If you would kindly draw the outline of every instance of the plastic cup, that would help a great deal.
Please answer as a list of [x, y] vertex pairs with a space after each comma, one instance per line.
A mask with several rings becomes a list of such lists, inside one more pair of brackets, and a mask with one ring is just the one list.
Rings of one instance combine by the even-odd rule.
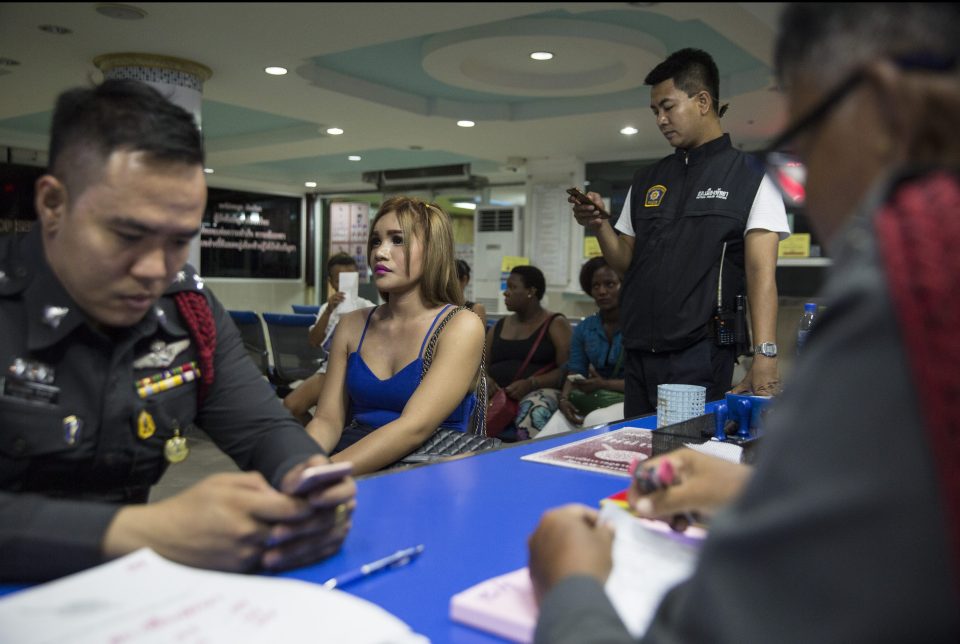
[[702, 386], [678, 384], [660, 384], [658, 388], [657, 421], [657, 428], [681, 422], [703, 415], [705, 403], [706, 388]]

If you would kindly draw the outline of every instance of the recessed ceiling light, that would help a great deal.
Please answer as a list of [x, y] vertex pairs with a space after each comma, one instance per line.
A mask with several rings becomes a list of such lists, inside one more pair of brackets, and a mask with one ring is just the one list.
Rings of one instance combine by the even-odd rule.
[[269, 66], [264, 69], [266, 74], [272, 75], [279, 76], [287, 74], [289, 72], [286, 68], [278, 66]]
[[461, 202], [454, 202], [452, 205], [458, 208], [469, 210], [476, 210], [477, 204], [473, 202], [467, 202], [463, 201]]
[[47, 33], [58, 35], [64, 35], [72, 33], [71, 29], [65, 27], [54, 25], [47, 24], [38, 26], [38, 29]]
[[125, 20], [136, 20], [144, 18], [148, 13], [144, 10], [134, 6], [121, 4], [101, 3], [95, 7], [96, 12], [107, 17]]
[[214, 173], [214, 169], [210, 168], [204, 168], [204, 173], [208, 174], [212, 174]]
[[326, 128], [326, 133], [333, 136], [340, 135], [344, 133], [344, 130], [340, 128], [336, 127]]
[[638, 133], [637, 129], [631, 126], [628, 126], [621, 129], [619, 133], [626, 135], [633, 135]]
[[309, 188], [313, 188], [317, 187], [317, 183], [312, 181], [305, 182], [305, 187]]
[[472, 127], [476, 126], [474, 121], [466, 120], [461, 120], [457, 122], [458, 126], [466, 128]]
[[554, 53], [543, 51], [538, 51], [530, 54], [530, 58], [534, 60], [541, 61], [545, 61], [550, 60], [554, 57]]
[[16, 60], [8, 58], [0, 58], [0, 66], [12, 67], [13, 66], [19, 66], [20, 62]]
[[362, 157], [358, 155], [348, 155], [348, 160], [354, 162], [359, 161], [363, 158]]

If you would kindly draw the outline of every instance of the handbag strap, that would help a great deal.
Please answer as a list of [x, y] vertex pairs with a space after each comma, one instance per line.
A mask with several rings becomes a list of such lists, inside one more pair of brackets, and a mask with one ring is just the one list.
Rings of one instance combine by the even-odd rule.
[[[477, 404], [474, 410], [470, 430], [473, 434], [486, 435], [486, 422], [487, 392], [485, 362], [485, 342], [481, 356], [481, 361], [478, 372], [477, 382], [474, 392], [477, 400]], [[421, 381], [431, 366], [436, 347], [439, 340], [440, 334], [446, 325], [455, 315], [464, 310], [471, 310], [464, 306], [457, 306], [450, 310], [436, 326], [432, 333], [424, 351], [423, 356], [421, 375]]]
[[527, 355], [524, 361], [517, 371], [511, 382], [516, 381], [525, 370], [539, 346], [545, 334], [553, 320], [561, 314], [557, 313], [553, 313], [542, 325], [538, 336]]

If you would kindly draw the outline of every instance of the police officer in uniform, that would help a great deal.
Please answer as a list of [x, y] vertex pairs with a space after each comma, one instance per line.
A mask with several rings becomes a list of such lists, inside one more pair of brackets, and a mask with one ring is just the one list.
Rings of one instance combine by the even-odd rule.
[[734, 331], [737, 295], [748, 296], [755, 353], [751, 369], [733, 391], [772, 395], [778, 388], [776, 332], [777, 296], [775, 277], [778, 242], [789, 234], [783, 202], [775, 186], [739, 151], [732, 147], [729, 136], [723, 133], [719, 120], [724, 108], [718, 108], [719, 81], [717, 67], [707, 52], [687, 48], [671, 55], [649, 73], [644, 83], [651, 85], [651, 106], [659, 128], [676, 152], [636, 174], [616, 229], [600, 216], [603, 201], [597, 193], [587, 193], [596, 205], [583, 205], [570, 198], [578, 222], [596, 232], [604, 257], [624, 278], [621, 294], [622, 328], [625, 349], [625, 413], [628, 418], [656, 410], [658, 384], [676, 383], [706, 386], [708, 401], [720, 398], [730, 388], [737, 349], [735, 340], [725, 337]]
[[[42, 580], [68, 574], [146, 546], [180, 563], [229, 571], [274, 570], [308, 564], [338, 550], [349, 529], [355, 494], [354, 481], [337, 466], [305, 489], [301, 479], [304, 468], [329, 464], [328, 459], [285, 409], [246, 354], [239, 335], [229, 316], [186, 260], [189, 242], [198, 234], [206, 199], [202, 144], [192, 116], [148, 86], [135, 81], [107, 81], [95, 88], [66, 91], [58, 100], [52, 127], [48, 171], [36, 184], [37, 225], [22, 239], [7, 237], [0, 248], [0, 580]], [[168, 468], [189, 457], [190, 429], [196, 423], [246, 472], [217, 474], [164, 501], [146, 504], [149, 489]]]

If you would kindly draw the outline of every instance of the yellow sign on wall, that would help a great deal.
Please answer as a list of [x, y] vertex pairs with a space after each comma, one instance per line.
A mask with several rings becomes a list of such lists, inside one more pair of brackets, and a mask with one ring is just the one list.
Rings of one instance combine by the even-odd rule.
[[598, 238], [594, 236], [588, 236], [584, 238], [583, 255], [584, 258], [591, 258], [601, 256], [602, 252], [599, 243]]
[[811, 235], [808, 233], [795, 233], [779, 243], [778, 252], [778, 257], [783, 258], [808, 258], [810, 254]]

